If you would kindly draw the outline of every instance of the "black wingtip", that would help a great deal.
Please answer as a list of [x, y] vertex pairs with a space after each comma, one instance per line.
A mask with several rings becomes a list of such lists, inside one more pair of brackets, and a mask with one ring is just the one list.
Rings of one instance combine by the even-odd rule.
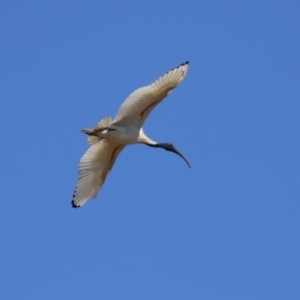
[[75, 204], [75, 201], [74, 200], [77, 188], [77, 186], [76, 186], [74, 191], [71, 203], [73, 208], [79, 208], [80, 206]]
[[176, 67], [172, 69], [165, 74], [167, 74], [172, 71], [176, 69], [178, 69], [183, 66], [188, 65], [189, 65], [189, 61], [187, 61], [183, 63]]
[[71, 203], [73, 208], [79, 208], [80, 206], [75, 204], [73, 200], [72, 201]]
[[183, 63], [178, 66], [177, 68], [187, 65], [189, 65], [189, 61], [187, 61]]

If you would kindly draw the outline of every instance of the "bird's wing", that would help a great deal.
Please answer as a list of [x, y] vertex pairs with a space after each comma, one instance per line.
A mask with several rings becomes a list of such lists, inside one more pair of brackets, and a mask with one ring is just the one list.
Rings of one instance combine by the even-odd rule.
[[133, 92], [125, 101], [120, 108], [112, 124], [120, 126], [136, 126], [141, 127], [147, 117], [155, 106], [163, 100], [167, 95], [171, 93], [174, 88], [183, 80], [188, 70], [189, 63], [187, 62], [182, 64], [178, 67], [171, 70], [162, 76], [152, 84], [148, 86], [140, 88]]
[[100, 189], [105, 181], [106, 177], [112, 168], [116, 159], [120, 152], [124, 149], [125, 145], [117, 144], [109, 142], [103, 139], [97, 143], [90, 147], [80, 160], [79, 169], [79, 177], [78, 182], [73, 195], [72, 204], [73, 207], [79, 207], [86, 203], [90, 199], [96, 197]]
[[[93, 129], [95, 130], [103, 128], [108, 127], [111, 125], [112, 121], [111, 116], [107, 117], [98, 122]], [[103, 139], [98, 136], [93, 135], [89, 135], [87, 139], [88, 140], [88, 144], [91, 146], [97, 143], [101, 140]]]

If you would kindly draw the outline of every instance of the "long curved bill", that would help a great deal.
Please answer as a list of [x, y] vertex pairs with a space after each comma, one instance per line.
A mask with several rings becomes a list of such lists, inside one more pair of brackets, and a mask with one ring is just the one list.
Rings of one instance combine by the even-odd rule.
[[172, 144], [168, 143], [158, 143], [157, 142], [156, 147], [162, 148], [166, 150], [174, 153], [178, 155], [186, 162], [190, 169], [191, 167], [191, 165], [184, 155], [175, 148]]

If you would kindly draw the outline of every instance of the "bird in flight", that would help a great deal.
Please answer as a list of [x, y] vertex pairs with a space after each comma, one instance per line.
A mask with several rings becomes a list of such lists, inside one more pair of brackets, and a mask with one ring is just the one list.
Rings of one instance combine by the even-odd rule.
[[84, 129], [80, 131], [88, 135], [88, 143], [90, 147], [82, 157], [79, 164], [79, 175], [78, 182], [73, 195], [72, 204], [74, 208], [82, 207], [89, 199], [96, 198], [108, 174], [112, 168], [119, 154], [127, 145], [139, 143], [155, 148], [162, 148], [178, 155], [191, 167], [189, 162], [182, 153], [181, 153], [170, 143], [157, 143], [146, 136], [142, 127], [150, 112], [185, 78], [190, 63], [186, 62], [166, 73], [150, 85], [135, 90], [125, 101], [121, 106], [114, 120], [108, 117], [102, 120], [92, 129]]

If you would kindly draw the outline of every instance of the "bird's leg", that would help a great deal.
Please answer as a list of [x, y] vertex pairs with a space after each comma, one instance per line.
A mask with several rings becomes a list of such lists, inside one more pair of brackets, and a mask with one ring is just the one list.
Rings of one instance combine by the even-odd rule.
[[95, 133], [102, 132], [109, 129], [109, 127], [103, 127], [101, 128], [96, 128], [93, 130]]
[[97, 135], [93, 129], [83, 129], [79, 131], [81, 132], [79, 133], [83, 133], [89, 135]]
[[108, 127], [103, 127], [101, 128], [87, 129], [83, 129], [79, 132], [84, 133], [88, 135], [92, 135], [97, 136], [97, 133], [102, 132], [106, 130], [110, 130], [113, 131], [115, 130]]

